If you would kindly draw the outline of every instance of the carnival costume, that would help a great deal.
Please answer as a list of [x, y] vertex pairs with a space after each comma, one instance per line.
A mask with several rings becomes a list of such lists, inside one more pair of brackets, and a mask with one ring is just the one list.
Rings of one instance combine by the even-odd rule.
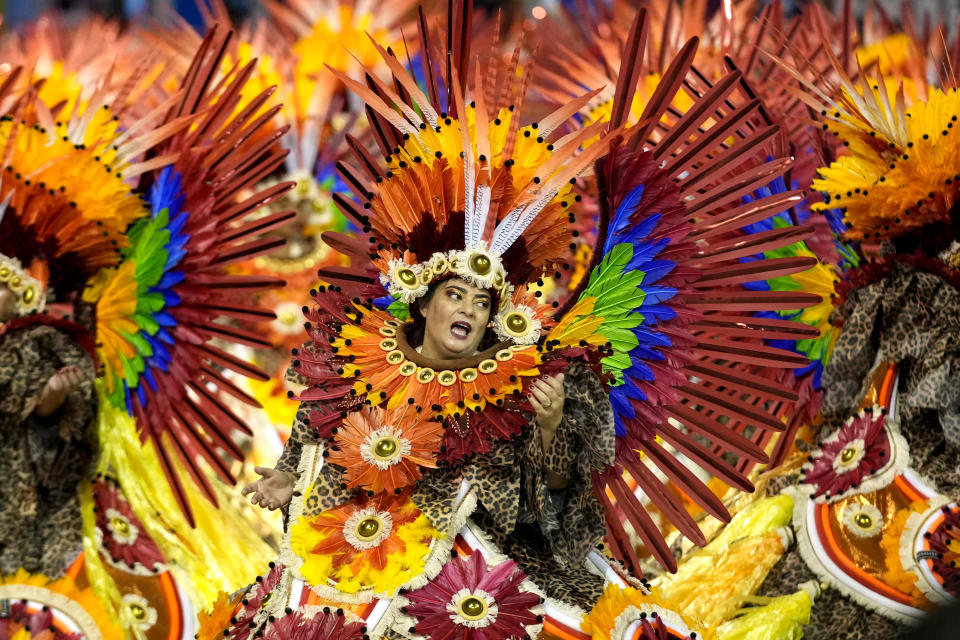
[[[741, 490], [752, 489], [745, 473], [718, 454], [766, 463], [760, 443], [783, 424], [744, 397], [790, 402], [797, 396], [746, 370], [750, 365], [791, 368], [805, 363], [804, 357], [762, 344], [762, 337], [814, 336], [817, 332], [791, 321], [750, 317], [758, 309], [797, 309], [820, 301], [810, 293], [751, 291], [743, 284], [805, 269], [816, 261], [805, 257], [740, 262], [738, 258], [791, 244], [809, 232], [803, 226], [748, 235], [742, 228], [782, 208], [783, 196], [766, 196], [744, 203], [740, 198], [779, 177], [790, 162], [764, 160], [760, 150], [777, 128], [768, 128], [739, 73], [731, 72], [713, 86], [690, 68], [697, 41], [686, 44], [634, 126], [625, 126], [646, 41], [642, 15], [632, 27], [608, 121], [577, 128], [570, 119], [598, 94], [593, 90], [529, 125], [520, 123], [533, 61], [506, 70], [474, 67], [469, 44], [470, 7], [457, 4], [449, 18], [445, 60], [432, 55], [438, 36], [421, 25], [422, 64], [413, 71], [388, 50], [379, 49], [394, 78], [388, 84], [369, 74], [369, 87], [338, 74], [367, 104], [384, 162], [362, 149], [340, 170], [356, 199], [334, 196], [338, 206], [360, 231], [357, 238], [325, 233], [326, 242], [352, 258], [351, 268], [326, 268], [306, 325], [311, 340], [295, 352], [291, 373], [306, 384], [292, 438], [278, 467], [299, 471], [282, 562], [257, 588], [271, 581], [277, 590], [259, 613], [248, 608], [219, 635], [240, 637], [257, 628], [271, 638], [276, 624], [320, 601], [348, 603], [373, 635], [497, 637], [536, 635], [542, 625], [574, 624], [602, 593], [604, 579], [643, 589], [627, 572], [640, 570], [629, 529], [664, 566], [675, 568], [674, 558], [647, 508], [702, 544], [705, 539], [676, 496], [681, 492], [714, 517], [728, 519], [726, 507], [676, 453]], [[453, 276], [492, 293], [496, 305], [491, 313], [493, 344], [464, 360], [427, 360], [417, 352], [410, 316], [429, 287]], [[601, 219], [589, 276], [565, 301], [543, 306], [526, 286], [556, 273], [571, 257], [569, 225], [581, 201], [576, 178], [593, 165]], [[534, 379], [566, 370], [564, 419], [548, 452], [532, 434], [526, 391]], [[667, 623], [684, 635], [692, 630], [678, 617], [650, 625], [645, 612], [633, 606], [620, 624], [655, 631]], [[546, 490], [546, 468], [565, 476], [569, 483], [559, 501]], [[681, 84], [693, 104], [684, 115], [670, 107]], [[592, 548], [603, 538], [614, 565]], [[414, 72], [426, 78], [425, 91], [414, 80]]]
[[896, 638], [935, 607], [954, 602], [956, 588], [949, 539], [956, 513], [958, 477], [955, 465], [957, 398], [956, 332], [957, 280], [954, 263], [957, 174], [955, 124], [959, 116], [955, 80], [945, 71], [942, 88], [928, 87], [923, 69], [947, 69], [954, 54], [950, 50], [926, 54], [914, 35], [891, 33], [873, 46], [853, 51], [849, 42], [819, 53], [830, 64], [824, 73], [795, 56], [781, 64], [800, 85], [783, 90], [820, 114], [820, 128], [831, 142], [820, 147], [821, 158], [840, 157], [820, 168], [812, 186], [824, 199], [812, 208], [827, 215], [843, 214], [845, 240], [863, 257], [852, 264], [837, 287], [831, 319], [839, 328], [839, 337], [823, 372], [823, 416], [826, 427], [814, 446], [802, 442], [775, 484], [794, 499], [794, 523], [799, 553], [790, 553], [772, 572], [763, 593], [777, 593], [812, 577], [828, 587], [813, 610], [808, 637]]
[[[22, 607], [4, 614], [4, 630], [15, 635], [34, 624], [37, 632], [49, 627], [56, 638], [75, 632], [89, 638], [115, 637], [117, 624], [135, 638], [191, 634], [194, 607], [206, 607], [220, 591], [248, 583], [272, 552], [227, 505], [222, 482], [233, 483], [227, 457], [242, 458], [234, 437], [247, 429], [222, 403], [225, 394], [255, 405], [230, 379], [234, 374], [266, 378], [257, 368], [217, 347], [213, 340], [270, 346], [248, 327], [272, 314], [253, 305], [253, 294], [283, 284], [274, 278], [229, 275], [228, 265], [274, 250], [282, 241], [261, 234], [288, 221], [293, 213], [281, 212], [250, 222], [245, 217], [292, 186], [287, 184], [237, 197], [283, 162], [276, 132], [257, 137], [269, 117], [253, 117], [260, 96], [243, 105], [239, 97], [252, 64], [217, 78], [229, 34], [212, 32], [200, 45], [178, 91], [168, 96], [142, 81], [150, 66], [148, 60], [125, 76], [105, 76], [93, 93], [74, 96], [69, 110], [39, 100], [32, 85], [18, 90], [21, 69], [12, 70], [1, 87], [7, 114], [0, 125], [4, 167], [0, 179], [0, 283], [16, 296], [19, 316], [0, 328], [3, 464], [0, 552], [3, 560], [0, 598], [27, 598]], [[86, 377], [51, 417], [41, 419], [34, 411], [40, 391], [59, 366], [79, 365]], [[247, 558], [254, 566], [223, 561], [231, 554]], [[51, 299], [67, 310], [76, 319], [61, 318]], [[93, 607], [86, 584], [92, 585], [101, 603]], [[48, 574], [29, 576], [18, 568]]]

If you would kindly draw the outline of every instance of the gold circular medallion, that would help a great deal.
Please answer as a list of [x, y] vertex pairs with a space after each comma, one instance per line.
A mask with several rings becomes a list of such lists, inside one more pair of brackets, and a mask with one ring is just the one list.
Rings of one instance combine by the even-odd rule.
[[530, 325], [528, 318], [522, 313], [514, 311], [507, 314], [504, 323], [507, 329], [512, 335], [521, 336], [527, 333]]
[[487, 614], [488, 608], [486, 602], [482, 599], [476, 596], [471, 595], [461, 600], [459, 607], [461, 615], [465, 618], [472, 621], [480, 620]]
[[379, 348], [384, 351], [391, 352], [397, 348], [397, 341], [392, 338], [386, 338], [379, 343]]
[[457, 379], [457, 374], [453, 371], [449, 370], [445, 370], [437, 373], [437, 379], [440, 384], [444, 386], [449, 386], [455, 383]]
[[395, 350], [388, 353], [386, 357], [387, 362], [392, 365], [397, 365], [404, 361], [404, 357], [403, 353], [399, 350]]
[[111, 521], [111, 527], [121, 535], [124, 536], [128, 536], [130, 532], [129, 524], [125, 521], [119, 518], [113, 518]]
[[371, 516], [361, 520], [356, 527], [355, 533], [360, 540], [367, 541], [376, 537], [379, 533], [381, 529], [381, 524], [379, 518]]
[[852, 461], [858, 452], [857, 448], [851, 446], [846, 448], [841, 452], [840, 459], [842, 463], [848, 463]]
[[478, 366], [478, 370], [482, 373], [487, 374], [493, 373], [497, 368], [497, 362], [491, 359], [487, 359], [480, 362]]
[[480, 253], [475, 253], [470, 256], [469, 263], [470, 269], [474, 272], [482, 276], [489, 274], [492, 264], [491, 260], [487, 255]]
[[399, 444], [396, 438], [392, 436], [384, 436], [376, 441], [373, 447], [374, 456], [382, 460], [388, 460], [393, 458], [399, 449]]
[[468, 383], [473, 381], [477, 379], [478, 375], [477, 369], [473, 368], [466, 368], [461, 370], [459, 374], [461, 381]]
[[857, 526], [863, 529], [867, 530], [873, 527], [873, 520], [869, 514], [865, 513], [859, 513], [854, 517], [854, 521]]
[[428, 368], [423, 368], [418, 371], [417, 376], [417, 380], [421, 383], [426, 384], [432, 381], [436, 376], [435, 370]]
[[401, 268], [396, 271], [398, 281], [399, 280], [406, 288], [415, 289], [418, 287], [418, 278], [416, 273], [411, 268]]

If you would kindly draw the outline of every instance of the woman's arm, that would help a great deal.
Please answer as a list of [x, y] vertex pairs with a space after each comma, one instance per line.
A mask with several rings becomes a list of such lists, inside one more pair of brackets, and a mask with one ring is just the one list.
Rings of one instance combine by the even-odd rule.
[[[563, 385], [565, 377], [563, 373], [558, 375], [546, 377], [533, 383], [531, 390], [530, 401], [535, 411], [536, 422], [539, 428], [544, 454], [548, 453], [557, 431], [562, 421], [565, 397], [565, 393]], [[548, 489], [557, 490], [565, 488], [569, 480], [548, 467], [545, 467]]]
[[47, 380], [37, 399], [33, 412], [41, 418], [49, 418], [61, 408], [68, 397], [72, 393], [81, 385], [85, 378], [80, 368], [76, 366], [68, 366], [61, 369]]
[[[605, 533], [603, 508], [594, 494], [593, 475], [614, 462], [615, 432], [612, 409], [605, 388], [593, 371], [580, 363], [573, 363], [564, 373], [560, 389], [552, 389], [553, 397], [537, 398], [537, 404], [545, 410], [559, 402], [561, 390], [563, 403], [559, 424], [553, 432], [542, 429], [557, 424], [546, 413], [539, 434], [532, 432], [527, 436], [520, 460], [525, 504], [539, 524], [542, 532], [549, 541], [552, 552], [561, 564], [577, 566]], [[547, 394], [546, 389], [540, 388], [540, 393]]]
[[294, 486], [298, 477], [298, 469], [304, 444], [318, 441], [316, 433], [307, 422], [308, 411], [302, 402], [291, 430], [291, 436], [284, 445], [283, 451], [274, 468], [255, 467], [255, 472], [262, 476], [259, 480], [245, 486], [241, 491], [242, 495], [252, 494], [251, 503], [272, 510], [286, 506], [292, 498]]

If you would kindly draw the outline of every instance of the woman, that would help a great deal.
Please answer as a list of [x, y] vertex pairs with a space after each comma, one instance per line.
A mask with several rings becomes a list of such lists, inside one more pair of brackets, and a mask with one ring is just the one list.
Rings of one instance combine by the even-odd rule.
[[[708, 309], [722, 296], [783, 266], [766, 259], [752, 263], [748, 274], [738, 263], [739, 244], [725, 241], [707, 253], [690, 220], [701, 219], [725, 233], [744, 224], [736, 208], [714, 210], [697, 179], [678, 185], [660, 157], [693, 157], [666, 143], [687, 144], [689, 130], [679, 127], [654, 154], [644, 148], [649, 130], [639, 125], [625, 139], [601, 122], [570, 132], [571, 115], [587, 106], [596, 92], [579, 97], [535, 122], [521, 114], [530, 66], [502, 69], [496, 64], [468, 79], [469, 43], [461, 43], [452, 65], [426, 59], [424, 68], [447, 68], [426, 92], [385, 49], [382, 53], [394, 80], [371, 89], [347, 77], [340, 78], [371, 108], [384, 164], [356, 147], [353, 162], [338, 166], [354, 198], [334, 196], [337, 206], [359, 230], [358, 235], [326, 234], [324, 239], [351, 259], [351, 267], [322, 269], [318, 277], [333, 285], [316, 291], [314, 309], [304, 309], [309, 342], [295, 352], [291, 372], [305, 385], [292, 439], [275, 469], [262, 469], [263, 479], [245, 489], [255, 503], [275, 509], [290, 503], [289, 530], [281, 558], [288, 574], [280, 584], [304, 581], [316, 596], [339, 602], [385, 602], [388, 609], [370, 635], [389, 629], [403, 636], [457, 637], [510, 620], [524, 622], [484, 637], [536, 637], [543, 619], [537, 594], [545, 595], [546, 605], [575, 604], [589, 609], [600, 594], [599, 568], [614, 582], [630, 583], [609, 565], [639, 572], [636, 538], [668, 569], [676, 562], [655, 519], [662, 517], [700, 545], [706, 540], [678, 494], [722, 520], [730, 514], [700, 476], [676, 461], [673, 446], [700, 468], [744, 489], [750, 481], [722, 458], [764, 459], [763, 452], [737, 430], [747, 421], [762, 432], [782, 428], [778, 417], [729, 403], [726, 395], [769, 397], [769, 382], [730, 370], [737, 359], [789, 368], [804, 361], [779, 350], [753, 349], [766, 323], [746, 324]], [[589, 269], [563, 305], [540, 300], [546, 278], [562, 279], [578, 249], [576, 177], [593, 165], [600, 223]], [[743, 172], [728, 165], [727, 136], [707, 132], [689, 171], [704, 171], [712, 193], [727, 193], [726, 178]], [[453, 3], [446, 42], [457, 42], [469, 23], [469, 3]], [[745, 139], [742, 170], [775, 177], [786, 168], [775, 162], [757, 169], [754, 142]], [[617, 563], [584, 562], [601, 538]], [[747, 292], [728, 308], [747, 311], [767, 293]], [[797, 241], [788, 229], [764, 237], [777, 248]], [[633, 83], [625, 81], [614, 114], [633, 101]], [[302, 602], [272, 595], [276, 616]], [[695, 199], [711, 215], [702, 217], [685, 209]], [[715, 113], [707, 103], [721, 94], [710, 92], [696, 112]], [[792, 308], [820, 300], [801, 296], [789, 300]], [[387, 86], [404, 87], [400, 98]]]
[[[433, 520], [440, 520], [448, 513], [462, 478], [469, 478], [479, 494], [480, 508], [472, 517], [508, 556], [517, 559], [521, 567], [551, 595], [589, 607], [600, 593], [601, 579], [584, 573], [581, 566], [586, 555], [605, 534], [602, 509], [591, 491], [589, 470], [600, 461], [613, 462], [613, 421], [608, 399], [597, 377], [588, 368], [575, 364], [565, 373], [543, 376], [531, 384], [527, 399], [532, 410], [528, 415], [531, 427], [513, 442], [506, 442], [463, 462], [426, 472], [412, 500]], [[424, 363], [439, 371], [474, 358], [485, 347], [496, 346], [496, 337], [490, 327], [491, 309], [495, 308], [496, 294], [457, 277], [433, 284], [414, 307], [415, 322], [407, 334]], [[244, 488], [243, 494], [252, 494], [251, 502], [270, 509], [286, 507], [291, 499], [303, 444], [317, 441], [316, 431], [299, 418], [276, 468], [256, 468], [264, 478]], [[331, 493], [339, 495], [340, 471], [328, 476]], [[304, 402], [300, 414], [310, 411], [309, 402]]]
[[[898, 637], [935, 607], [953, 602], [960, 592], [952, 546], [958, 521], [960, 422], [960, 250], [958, 242], [957, 176], [960, 171], [953, 125], [960, 116], [956, 91], [928, 87], [906, 108], [898, 104], [890, 121], [916, 123], [892, 135], [885, 120], [861, 105], [851, 107], [843, 119], [823, 120], [850, 152], [822, 168], [812, 186], [825, 195], [815, 209], [842, 208], [847, 239], [864, 241], [864, 252], [874, 243], [879, 250], [838, 282], [831, 318], [841, 331], [823, 374], [825, 428], [815, 448], [798, 441], [798, 457], [807, 460], [800, 473], [784, 474], [777, 484], [791, 486], [795, 500], [794, 525], [799, 543], [797, 552], [788, 554], [767, 580], [764, 596], [793, 589], [796, 584], [812, 578], [830, 586], [813, 611], [805, 638], [857, 637], [866, 639]], [[846, 93], [870, 96], [873, 83], [861, 78], [817, 93], [822, 96]], [[833, 113], [845, 101], [824, 100], [823, 114]]]
[[85, 474], [94, 449], [86, 433], [95, 411], [93, 400], [93, 360], [77, 341], [84, 332], [80, 327], [36, 312], [21, 285], [15, 293], [7, 284], [34, 281], [13, 259], [0, 255], [0, 275], [7, 274], [6, 283], [0, 281], [0, 441], [4, 444], [0, 459], [0, 534], [0, 574], [12, 574], [21, 568], [53, 578], [63, 574], [81, 550], [81, 527], [77, 485]]

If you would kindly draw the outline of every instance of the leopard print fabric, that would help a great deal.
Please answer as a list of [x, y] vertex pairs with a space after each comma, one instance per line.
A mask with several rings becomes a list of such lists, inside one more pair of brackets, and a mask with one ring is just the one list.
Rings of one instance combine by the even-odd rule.
[[[937, 276], [900, 266], [884, 280], [853, 291], [838, 313], [845, 318], [844, 328], [822, 378], [825, 395], [822, 411], [826, 420], [823, 437], [833, 433], [845, 419], [856, 412], [871, 380], [874, 362], [898, 362], [900, 375], [898, 405], [902, 433], [909, 444], [912, 468], [944, 494], [955, 500], [960, 498], [960, 472], [957, 465], [960, 433], [956, 426], [960, 388], [960, 292]], [[815, 603], [804, 637], [813, 640], [855, 639], [871, 640], [904, 637], [909, 630], [828, 588]], [[761, 592], [764, 596], [794, 592], [798, 584], [818, 577], [805, 565], [798, 551], [792, 549], [770, 573]], [[797, 474], [780, 480], [799, 483]]]
[[[582, 365], [574, 365], [568, 373], [564, 383], [565, 396], [563, 418], [549, 449], [544, 451], [538, 429], [532, 429], [522, 449], [523, 521], [540, 523], [541, 532], [549, 541], [558, 562], [574, 569], [579, 569], [584, 557], [606, 533], [603, 509], [593, 493], [592, 474], [603, 470], [615, 461], [615, 434], [613, 413], [600, 380]], [[563, 492], [550, 491], [547, 487], [547, 469], [568, 480]]]
[[356, 491], [348, 490], [343, 482], [342, 473], [337, 467], [325, 464], [318, 473], [313, 483], [309, 489], [302, 516], [312, 518], [324, 512], [334, 508], [346, 502], [355, 495]]
[[[614, 462], [615, 436], [612, 409], [599, 379], [585, 367], [575, 364], [566, 372], [563, 418], [549, 449], [544, 453], [539, 429], [533, 426], [513, 443], [500, 443], [488, 454], [471, 458], [457, 470], [440, 470], [427, 473], [413, 499], [435, 523], [437, 507], [442, 507], [441, 517], [447, 517], [461, 477], [467, 478], [476, 489], [479, 504], [473, 518], [503, 553], [512, 558], [551, 597], [589, 609], [602, 592], [602, 579], [583, 570], [584, 557], [606, 533], [602, 508], [592, 491], [591, 474]], [[567, 479], [567, 488], [559, 493], [547, 489], [547, 468]]]
[[[61, 576], [82, 549], [80, 506], [76, 488], [86, 473], [94, 451], [94, 443], [88, 439], [87, 429], [95, 414], [93, 363], [86, 353], [63, 333], [50, 326], [36, 325], [0, 335], [0, 477], [3, 481], [0, 485], [0, 573], [9, 574], [20, 568], [54, 577]], [[68, 397], [59, 411], [44, 420], [31, 413], [24, 417], [28, 402], [39, 394], [48, 380], [61, 368], [70, 365], [80, 367], [87, 379]]]
[[905, 424], [912, 418], [926, 412], [935, 412], [946, 441], [952, 447], [960, 447], [960, 291], [938, 276], [899, 265], [888, 277], [876, 283], [854, 290], [838, 313], [844, 318], [844, 326], [823, 377], [824, 399], [822, 410], [825, 417], [840, 421], [855, 413], [870, 381], [870, 372], [876, 361], [900, 363], [900, 381], [898, 399], [902, 420]]
[[[356, 493], [347, 489], [343, 483], [342, 473], [335, 467], [324, 464], [309, 489], [304, 504], [303, 517], [313, 517], [325, 511], [336, 507], [350, 499]], [[285, 444], [282, 453], [275, 466], [276, 469], [289, 473], [297, 474], [304, 445], [320, 444], [321, 439], [315, 430], [309, 425], [308, 416], [318, 403], [304, 400], [300, 405], [291, 429], [291, 436]], [[295, 498], [301, 498], [298, 494]]]
[[[589, 608], [602, 591], [602, 579], [586, 574], [582, 567], [585, 556], [605, 534], [603, 511], [592, 490], [591, 473], [613, 463], [615, 452], [615, 435], [612, 410], [601, 382], [588, 368], [575, 364], [566, 372], [563, 419], [548, 451], [544, 452], [539, 429], [533, 426], [513, 442], [495, 442], [490, 451], [458, 464], [427, 471], [415, 489], [412, 499], [441, 532], [449, 527], [462, 478], [469, 481], [480, 503], [474, 519], [506, 554], [513, 558], [550, 596]], [[311, 516], [344, 503], [354, 494], [343, 488], [341, 474], [335, 467], [325, 465], [310, 490], [304, 515]], [[304, 443], [319, 441], [305, 420], [309, 408], [303, 403], [277, 468], [295, 473]], [[561, 493], [548, 491], [546, 481], [547, 468], [569, 480], [567, 486]]]
[[317, 444], [320, 439], [315, 430], [311, 428], [308, 422], [308, 418], [313, 402], [305, 401], [300, 404], [291, 429], [291, 434], [284, 446], [282, 453], [275, 466], [280, 471], [297, 474], [304, 444]]

